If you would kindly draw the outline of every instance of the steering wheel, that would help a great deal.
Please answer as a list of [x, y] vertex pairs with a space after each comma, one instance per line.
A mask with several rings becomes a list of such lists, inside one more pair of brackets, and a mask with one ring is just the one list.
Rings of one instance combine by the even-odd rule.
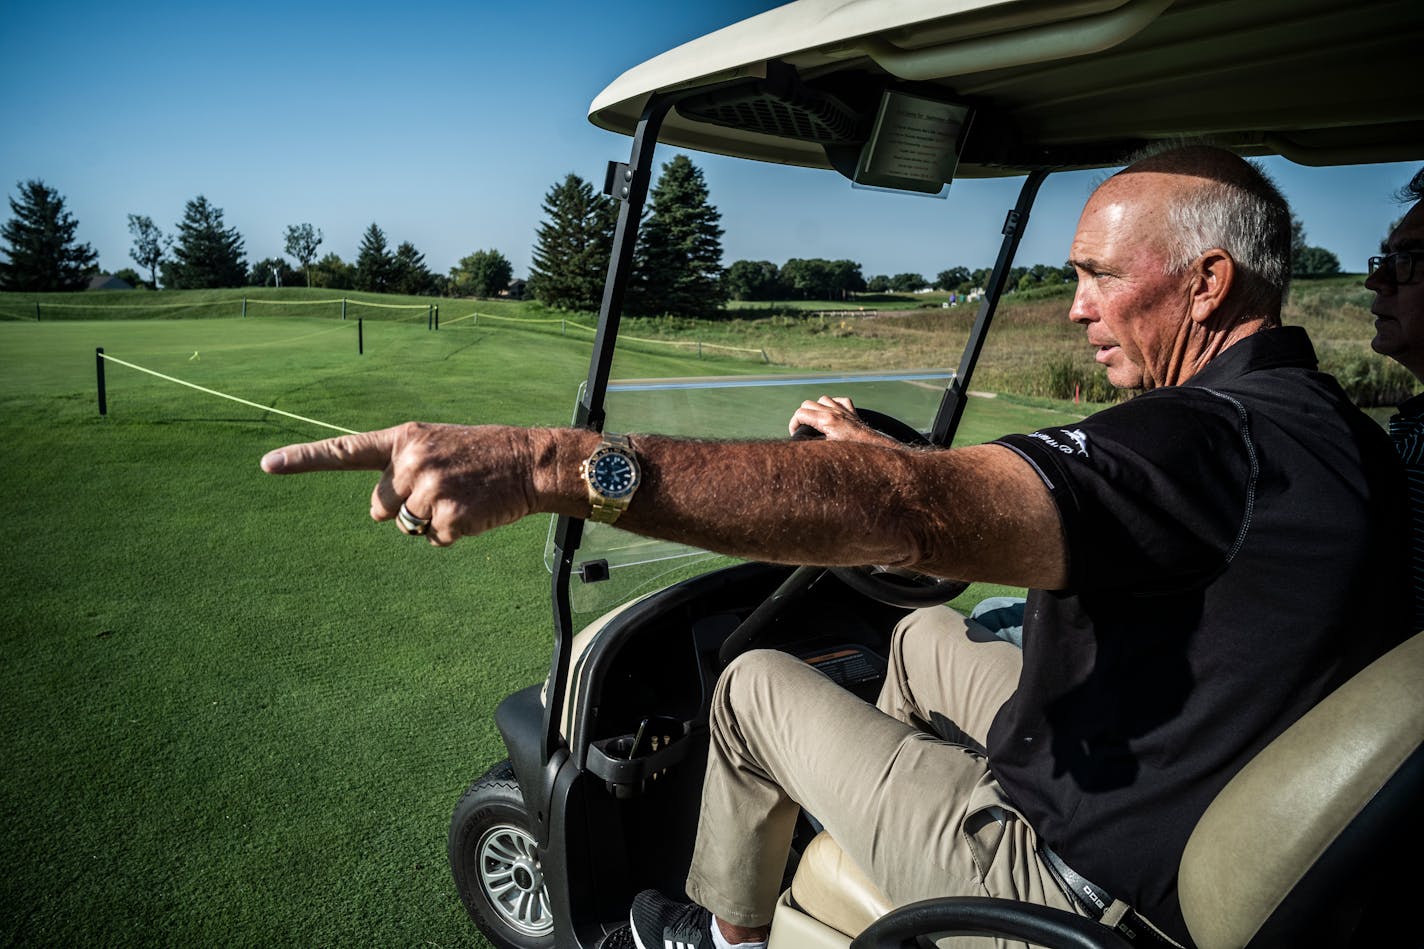
[[[946, 603], [960, 595], [970, 584], [966, 581], [934, 577], [904, 568], [873, 565], [831, 568], [830, 572], [848, 586], [861, 594], [893, 606], [912, 609]], [[876, 431], [910, 446], [927, 447], [931, 444], [924, 435], [906, 423], [884, 413], [869, 409], [857, 408], [858, 417]], [[809, 426], [802, 424], [791, 437], [802, 440], [824, 438], [824, 434]]]

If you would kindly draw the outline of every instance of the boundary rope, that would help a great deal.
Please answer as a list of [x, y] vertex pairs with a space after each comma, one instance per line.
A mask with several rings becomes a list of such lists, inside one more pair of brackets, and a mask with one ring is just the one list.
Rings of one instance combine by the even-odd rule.
[[318, 300], [275, 300], [256, 298], [245, 298], [242, 302], [251, 305], [294, 305], [301, 306], [338, 304], [344, 302], [343, 298], [337, 298]]
[[349, 306], [361, 306], [392, 309], [428, 309], [432, 304], [394, 304], [371, 302], [349, 298], [337, 298], [314, 300], [276, 300], [251, 297], [247, 298], [232, 298], [161, 304], [83, 304], [40, 300], [31, 305], [61, 309], [102, 310], [138, 310], [219, 307], [232, 304], [243, 305], [302, 306], [339, 304], [344, 302]]
[[416, 309], [425, 310], [434, 304], [392, 304], [372, 302], [357, 300], [348, 298], [346, 301], [348, 305], [372, 307], [391, 309]]
[[[721, 344], [709, 343], [696, 340], [673, 340], [646, 338], [624, 335], [620, 333], [618, 339], [657, 345], [679, 346], [695, 348], [699, 354], [706, 349], [755, 354], [760, 355], [765, 362], [770, 362], [764, 349], [739, 347]], [[446, 321], [447, 325], [467, 319], [475, 319], [476, 326], [480, 318], [512, 323], [531, 324], [559, 324], [565, 327], [573, 327], [592, 333], [596, 333], [596, 328], [587, 326], [572, 320], [562, 319], [533, 319], [506, 317], [476, 312], [468, 316]]]
[[59, 303], [51, 301], [35, 301], [39, 307], [52, 307], [63, 309], [107, 310], [126, 309], [137, 309], [144, 310], [207, 307], [223, 305], [233, 301], [223, 300], [209, 300], [183, 303], [159, 304], [116, 304], [106, 305]]
[[188, 387], [207, 394], [234, 401], [247, 406], [260, 409], [321, 427], [347, 434], [358, 434], [356, 431], [267, 406], [211, 389], [134, 364], [105, 353], [97, 353], [100, 358], [156, 377], [161, 379]]

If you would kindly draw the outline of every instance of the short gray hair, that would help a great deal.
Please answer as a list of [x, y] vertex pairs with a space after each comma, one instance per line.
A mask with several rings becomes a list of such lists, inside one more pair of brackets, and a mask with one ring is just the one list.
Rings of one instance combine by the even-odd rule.
[[1291, 270], [1291, 213], [1287, 201], [1261, 166], [1224, 149], [1202, 144], [1177, 145], [1137, 158], [1131, 167], [1179, 173], [1206, 179], [1200, 186], [1176, 190], [1166, 210], [1165, 246], [1168, 273], [1181, 273], [1205, 251], [1218, 247], [1229, 254], [1239, 270], [1241, 300], [1251, 311], [1277, 317], [1288, 289]]

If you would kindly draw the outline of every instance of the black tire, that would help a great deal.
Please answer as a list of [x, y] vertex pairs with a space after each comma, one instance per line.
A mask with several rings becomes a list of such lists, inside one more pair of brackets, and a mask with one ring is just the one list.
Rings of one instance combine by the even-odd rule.
[[448, 853], [457, 890], [470, 916], [487, 938], [499, 949], [550, 949], [554, 946], [553, 918], [537, 855], [529, 817], [510, 763], [506, 759], [470, 785], [455, 809], [449, 833]]

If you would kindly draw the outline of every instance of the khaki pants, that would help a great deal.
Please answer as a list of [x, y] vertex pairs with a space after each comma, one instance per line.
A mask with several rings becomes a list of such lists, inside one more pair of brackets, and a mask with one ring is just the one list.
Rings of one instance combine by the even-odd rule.
[[944, 606], [912, 613], [895, 629], [888, 675], [876, 708], [864, 703], [794, 657], [774, 651], [753, 651], [738, 658], [721, 676], [713, 697], [710, 749], [697, 842], [687, 885], [688, 896], [730, 923], [756, 927], [770, 922], [788, 855], [798, 807], [805, 807], [896, 905], [938, 896], [1004, 896], [1077, 912], [1038, 854], [1036, 834], [1006, 801], [982, 754], [994, 713], [1017, 686], [1022, 653]]

